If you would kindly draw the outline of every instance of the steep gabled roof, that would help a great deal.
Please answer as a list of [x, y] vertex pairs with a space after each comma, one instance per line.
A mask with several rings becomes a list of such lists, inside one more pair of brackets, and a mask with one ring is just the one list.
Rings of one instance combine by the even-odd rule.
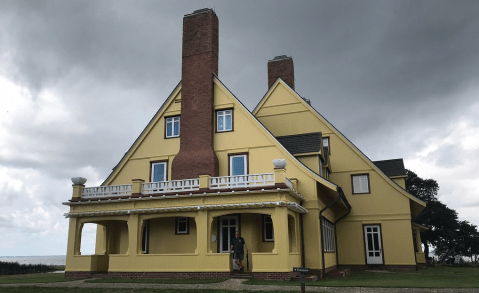
[[292, 135], [277, 137], [276, 138], [290, 153], [295, 154], [317, 152], [321, 152], [321, 144], [322, 136], [321, 132], [316, 132], [314, 133], [300, 134], [296, 135]]
[[373, 161], [373, 162], [385, 175], [389, 177], [402, 176], [406, 176], [406, 171], [405, 171], [403, 159], [390, 159], [392, 160]]
[[279, 77], [276, 81], [269, 89], [260, 101], [253, 111], [252, 114], [256, 117], [258, 112], [265, 103], [275, 89], [279, 84], [283, 85], [299, 102], [321, 121], [337, 134], [337, 137], [343, 141], [347, 145], [359, 156], [363, 158], [366, 163], [374, 170], [376, 170], [378, 174], [400, 193], [410, 199], [411, 204], [411, 208], [413, 209], [416, 216], [426, 207], [426, 203], [415, 197], [404, 190], [396, 184], [389, 178], [358, 148], [314, 108], [307, 102], [293, 89], [285, 82]]

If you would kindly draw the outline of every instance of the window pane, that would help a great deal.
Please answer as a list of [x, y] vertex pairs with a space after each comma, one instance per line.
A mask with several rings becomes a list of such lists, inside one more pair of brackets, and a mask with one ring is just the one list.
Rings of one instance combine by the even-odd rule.
[[222, 230], [222, 250], [225, 251], [229, 251], [229, 246], [228, 231], [228, 227], [223, 227]]
[[230, 225], [234, 225], [233, 226], [236, 224], [236, 220], [234, 219], [230, 219]]
[[178, 121], [174, 123], [174, 136], [179, 136], [179, 130], [180, 124], [179, 126], [179, 121]]
[[187, 232], [187, 225], [186, 221], [179, 221], [178, 226], [178, 232]]
[[170, 137], [172, 136], [172, 123], [168, 122], [167, 123], [167, 135], [165, 136]]
[[223, 116], [218, 116], [218, 130], [220, 131], [224, 130], [223, 120]]
[[232, 117], [233, 116], [229, 115], [225, 117], [226, 119], [226, 123], [225, 130], [232, 130]]
[[244, 175], [246, 174], [245, 165], [245, 157], [241, 156], [239, 157], [233, 157], [232, 162], [233, 160], [233, 174], [230, 175], [234, 176], [239, 175]]
[[154, 167], [154, 171], [153, 182], [158, 182], [165, 181], [165, 168], [166, 164], [164, 163], [160, 163], [162, 164], [155, 164]]

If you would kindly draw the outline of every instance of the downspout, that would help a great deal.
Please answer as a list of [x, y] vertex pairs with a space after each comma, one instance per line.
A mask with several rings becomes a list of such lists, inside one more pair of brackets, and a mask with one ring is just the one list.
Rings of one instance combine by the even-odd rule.
[[[304, 239], [304, 226], [303, 217], [303, 213], [301, 213], [300, 216], [300, 223], [301, 245], [301, 267], [305, 267], [305, 256]], [[303, 201], [301, 201], [300, 203], [302, 207], [303, 205]]]
[[338, 201], [341, 199], [341, 193], [339, 192], [340, 188], [340, 187], [337, 188], [338, 194], [338, 198], [337, 198], [321, 210], [319, 214], [320, 222], [320, 230], [321, 248], [322, 268], [322, 272], [321, 277], [324, 275], [325, 271], [324, 249], [323, 245], [324, 241], [323, 230], [323, 222], [322, 213], [328, 209]]
[[337, 220], [333, 223], [334, 227], [335, 237], [336, 258], [336, 262], [338, 266], [339, 265], [338, 248], [337, 233], [336, 224], [344, 218], [349, 215], [351, 210], [351, 206], [347, 200], [343, 192], [341, 187], [338, 188], [338, 189], [340, 197], [342, 198], [348, 209], [348, 211]]

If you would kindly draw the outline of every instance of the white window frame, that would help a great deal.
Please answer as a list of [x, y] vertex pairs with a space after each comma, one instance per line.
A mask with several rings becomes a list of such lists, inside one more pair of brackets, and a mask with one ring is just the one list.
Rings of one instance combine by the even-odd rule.
[[[273, 242], [274, 240], [274, 228], [272, 219], [270, 215], [263, 215], [262, 221], [263, 223], [263, 241], [266, 242]], [[267, 229], [271, 229], [271, 233], [272, 237], [271, 238], [267, 238]]]
[[359, 174], [355, 175], [352, 175], [352, 193], [355, 194], [366, 194], [370, 193], [370, 189], [369, 174]]
[[323, 251], [326, 252], [334, 252], [335, 250], [335, 241], [334, 224], [328, 220], [324, 218], [321, 219], [322, 224], [323, 244]]
[[234, 169], [233, 163], [233, 159], [239, 157], [243, 157], [244, 159], [244, 168], [245, 174], [241, 174], [243, 175], [247, 175], [248, 173], [248, 155], [246, 154], [243, 154], [239, 155], [230, 155], [229, 158], [230, 161], [229, 162], [230, 167], [229, 174], [231, 176], [235, 176], [237, 175], [233, 175], [233, 167]]
[[[166, 138], [179, 137], [180, 135], [180, 116], [174, 116], [170, 117], [166, 117], [165, 120], [165, 136]], [[168, 135], [168, 128], [170, 124], [172, 129], [171, 135]], [[178, 134], [175, 134], [175, 124], [177, 124], [178, 130]]]
[[151, 165], [151, 175], [150, 182], [155, 182], [154, 180], [155, 174], [155, 166], [158, 165], [164, 165], [164, 180], [162, 181], [168, 181], [168, 177], [167, 179], [168, 173], [168, 162], [164, 161], [166, 162], [152, 162]]
[[328, 154], [331, 154], [330, 143], [330, 138], [328, 137], [323, 137], [322, 140], [323, 148], [327, 147], [328, 149]]
[[[233, 129], [233, 109], [228, 109], [224, 110], [219, 110], [217, 111], [216, 120], [216, 131], [219, 132], [223, 132], [232, 131]], [[228, 128], [226, 127], [227, 125], [226, 121], [229, 116], [231, 122], [230, 124], [231, 128]], [[220, 117], [223, 117], [223, 123], [221, 124], [219, 123]], [[220, 129], [220, 126], [223, 126], [223, 129]]]
[[[187, 217], [177, 217], [176, 220], [176, 234], [189, 234], [189, 221]], [[185, 228], [184, 230], [180, 230], [180, 223], [185, 223]]]

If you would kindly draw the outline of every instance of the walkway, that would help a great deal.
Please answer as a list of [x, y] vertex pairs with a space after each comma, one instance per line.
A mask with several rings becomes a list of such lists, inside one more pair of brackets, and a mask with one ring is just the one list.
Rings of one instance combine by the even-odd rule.
[[[229, 279], [223, 282], [212, 284], [157, 284], [135, 283], [85, 283], [85, 280], [42, 284], [38, 283], [22, 284], [1, 284], [0, 288], [6, 286], [12, 286], [16, 287], [23, 286], [54, 287], [63, 287], [98, 288], [123, 288], [134, 289], [138, 288], [157, 289], [222, 289], [238, 291], [240, 290], [261, 291], [301, 291], [299, 286], [295, 287], [291, 286], [263, 285], [247, 285], [241, 284], [246, 280], [238, 279]], [[479, 293], [479, 288], [450, 289], [404, 288], [372, 288], [350, 287], [319, 287], [307, 286], [305, 291], [310, 292], [350, 293], [437, 293]]]

